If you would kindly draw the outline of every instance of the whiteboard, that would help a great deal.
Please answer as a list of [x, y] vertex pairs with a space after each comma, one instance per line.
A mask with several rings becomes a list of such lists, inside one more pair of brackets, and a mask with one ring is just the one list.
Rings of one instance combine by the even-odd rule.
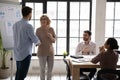
[[23, 6], [16, 4], [12, 4], [4, 3], [0, 3], [0, 30], [2, 37], [3, 47], [8, 50], [11, 49], [13, 49], [14, 45], [13, 34], [13, 25], [16, 21], [20, 20], [22, 16], [21, 13], [21, 7]]

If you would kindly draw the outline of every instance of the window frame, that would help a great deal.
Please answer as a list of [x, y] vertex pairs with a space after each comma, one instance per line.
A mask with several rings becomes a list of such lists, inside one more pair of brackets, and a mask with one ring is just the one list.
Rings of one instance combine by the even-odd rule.
[[[120, 4], [120, 0], [107, 0], [107, 2], [113, 2], [114, 4], [113, 17], [113, 19], [107, 19], [105, 18], [107, 23], [107, 21], [112, 21], [113, 25], [112, 23], [113, 31], [112, 29], [113, 32], [111, 37], [113, 37], [117, 39], [118, 41], [119, 39], [118, 43], [120, 46], [119, 40], [120, 42], [120, 37], [116, 37], [115, 34], [115, 30], [116, 26], [115, 25], [118, 20], [120, 23], [120, 19], [117, 19], [115, 18], [116, 14], [115, 16], [116, 8], [116, 3], [119, 2]], [[105, 35], [105, 40], [110, 37], [106, 36]], [[105, 27], [106, 27], [106, 26], [105, 25]]]

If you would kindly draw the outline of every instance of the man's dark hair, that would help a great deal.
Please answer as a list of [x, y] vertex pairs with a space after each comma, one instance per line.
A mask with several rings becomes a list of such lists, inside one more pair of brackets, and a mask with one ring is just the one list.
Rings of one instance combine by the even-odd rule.
[[24, 17], [28, 15], [32, 12], [32, 8], [28, 7], [29, 6], [24, 6], [22, 9], [22, 16]]
[[85, 30], [84, 33], [86, 33], [91, 36], [92, 35], [91, 31], [87, 30]]

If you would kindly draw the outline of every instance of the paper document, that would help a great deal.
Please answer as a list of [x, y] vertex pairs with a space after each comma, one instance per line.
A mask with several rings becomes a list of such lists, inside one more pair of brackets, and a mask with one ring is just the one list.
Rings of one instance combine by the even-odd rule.
[[81, 58], [79, 59], [72, 59], [73, 62], [76, 62], [80, 63], [85, 62], [90, 62], [91, 60], [91, 58]]

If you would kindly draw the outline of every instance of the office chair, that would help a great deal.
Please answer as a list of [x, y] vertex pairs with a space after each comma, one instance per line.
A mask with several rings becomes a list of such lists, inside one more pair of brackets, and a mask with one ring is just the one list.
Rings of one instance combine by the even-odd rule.
[[[69, 65], [66, 59], [64, 57], [63, 60], [66, 65], [67, 77], [66, 76], [67, 80], [72, 80], [71, 75], [71, 73]], [[80, 78], [80, 80], [90, 80], [88, 76], [86, 75], [81, 75]]]
[[120, 70], [107, 69], [102, 69], [98, 71], [97, 76], [97, 80], [110, 80], [105, 78], [106, 77], [100, 76], [103, 74], [110, 73], [111, 74], [115, 74], [116, 75], [116, 79], [114, 80], [120, 80]]

